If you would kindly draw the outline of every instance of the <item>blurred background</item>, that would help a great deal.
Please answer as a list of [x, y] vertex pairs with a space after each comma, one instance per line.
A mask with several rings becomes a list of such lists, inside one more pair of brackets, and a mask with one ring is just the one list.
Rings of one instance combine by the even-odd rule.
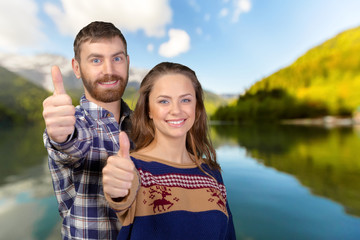
[[74, 77], [71, 67], [72, 46], [75, 35], [82, 27], [95, 20], [111, 21], [122, 30], [128, 42], [128, 52], [130, 56], [130, 71], [129, 82], [124, 98], [133, 108], [137, 100], [136, 92], [142, 79], [151, 68], [161, 61], [179, 62], [194, 69], [205, 90], [205, 102], [211, 125], [211, 134], [223, 172], [238, 239], [360, 239], [360, 231], [360, 115], [360, 1], [354, 0], [281, 1], [277, 0], [217, 0], [213, 1], [189, 0], [180, 1], [170, 0], [97, 1], [89, 0], [15, 0], [0, 2], [0, 157], [0, 239], [60, 239], [60, 220], [47, 164], [47, 155], [42, 140], [44, 125], [42, 118], [42, 102], [53, 90], [50, 73], [51, 65], [59, 65], [62, 72], [66, 89], [76, 106], [82, 93], [82, 82]]

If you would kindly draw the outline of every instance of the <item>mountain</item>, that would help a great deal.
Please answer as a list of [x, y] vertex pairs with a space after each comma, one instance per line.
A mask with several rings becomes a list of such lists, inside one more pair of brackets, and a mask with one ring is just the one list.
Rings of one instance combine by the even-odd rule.
[[323, 102], [333, 110], [339, 107], [338, 104], [343, 104], [349, 108], [354, 109], [360, 105], [360, 98], [359, 94], [360, 88], [360, 27], [344, 31], [333, 38], [310, 50], [292, 64], [255, 84], [249, 89], [248, 93], [255, 93], [261, 90], [286, 89], [288, 93], [299, 99], [306, 99]]
[[[83, 92], [82, 81], [74, 77], [73, 71], [71, 65], [71, 61], [61, 56], [46, 54], [42, 54], [34, 56], [23, 56], [11, 54], [0, 53], [0, 121], [20, 122], [34, 122], [42, 119], [42, 102], [53, 90], [53, 86], [51, 76], [51, 65], [57, 65], [60, 67], [63, 77], [65, 87], [67, 92], [73, 99], [73, 105], [79, 104], [79, 98]], [[149, 70], [136, 68], [130, 68], [129, 73], [129, 82], [123, 97], [132, 109], [134, 108], [137, 100], [137, 91], [143, 78]], [[226, 104], [229, 100], [205, 90], [205, 105], [209, 115], [218, 107]]]
[[51, 65], [58, 65], [60, 68], [62, 73], [65, 86], [67, 88], [74, 89], [82, 87], [82, 83], [74, 76], [71, 65], [71, 60], [69, 60], [64, 57], [55, 55], [47, 54], [43, 54], [32, 56], [27, 56], [12, 54], [0, 53], [0, 65], [9, 70], [29, 80], [33, 83], [44, 88], [49, 91], [53, 91], [53, 86], [51, 76]]
[[[50, 54], [42, 54], [31, 56], [27, 56], [12, 54], [0, 53], [0, 65], [9, 70], [29, 80], [35, 84], [44, 88], [49, 91], [53, 91], [53, 86], [51, 76], [51, 67], [54, 65], [58, 65], [62, 73], [65, 87], [67, 89], [74, 90], [83, 89], [82, 81], [76, 78], [73, 72], [71, 64], [71, 60], [66, 58], [62, 56]], [[130, 68], [129, 73], [129, 85], [132, 86], [138, 87], [141, 81], [148, 71], [147, 69]]]
[[39, 121], [42, 117], [42, 101], [51, 93], [44, 89], [32, 83], [26, 79], [0, 66], [0, 122], [25, 123], [34, 122]]
[[[54, 65], [58, 65], [62, 73], [65, 87], [68, 94], [74, 99], [74, 103], [78, 105], [78, 100], [83, 92], [83, 88], [82, 81], [75, 77], [71, 65], [71, 60], [59, 55], [47, 54], [42, 54], [31, 56], [27, 56], [12, 54], [0, 53], [0, 65], [9, 70], [28, 80], [34, 84], [43, 88], [48, 91], [53, 92], [53, 86], [51, 76], [51, 67]], [[130, 107], [134, 108], [136, 103], [137, 98], [136, 94], [142, 80], [148, 72], [149, 70], [145, 69], [130, 67], [129, 72], [129, 81], [123, 97], [125, 101], [129, 103]], [[213, 113], [217, 107], [224, 105], [232, 99], [227, 97], [226, 98], [208, 91], [205, 91], [205, 103], [208, 113]]]
[[275, 119], [294, 118], [317, 117], [328, 115], [350, 116], [360, 105], [360, 26], [343, 32], [319, 45], [311, 49], [298, 59], [292, 64], [257, 82], [246, 91], [243, 95], [239, 97], [236, 104], [219, 109], [213, 117], [216, 119], [237, 120], [241, 121], [248, 119]]

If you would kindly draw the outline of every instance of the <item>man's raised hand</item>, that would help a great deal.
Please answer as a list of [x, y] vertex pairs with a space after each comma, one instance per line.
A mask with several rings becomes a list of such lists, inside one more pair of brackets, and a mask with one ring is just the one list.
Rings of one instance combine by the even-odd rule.
[[130, 143], [127, 134], [124, 132], [120, 132], [119, 137], [119, 141], [120, 149], [116, 155], [110, 156], [107, 160], [107, 165], [102, 169], [103, 177], [103, 187], [104, 193], [108, 194], [113, 199], [124, 197], [128, 195], [129, 190], [132, 186], [132, 182], [135, 176], [134, 175], [135, 166], [131, 159], [129, 155]]
[[45, 99], [43, 103], [43, 117], [45, 121], [47, 132], [50, 138], [54, 141], [58, 143], [62, 143], [66, 141], [69, 135], [70, 135], [74, 132], [76, 119], [75, 118], [75, 107], [72, 105], [72, 101], [69, 95], [67, 95], [64, 87], [63, 82], [62, 76], [60, 70], [57, 66], [53, 66], [51, 70], [52, 79], [54, 87], [54, 91], [53, 95]]

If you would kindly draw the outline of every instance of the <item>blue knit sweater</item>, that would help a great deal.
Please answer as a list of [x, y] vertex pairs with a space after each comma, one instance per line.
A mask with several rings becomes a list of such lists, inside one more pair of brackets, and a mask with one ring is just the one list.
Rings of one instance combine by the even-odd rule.
[[133, 182], [133, 186], [128, 195], [120, 202], [116, 202], [107, 196], [106, 197], [111, 207], [115, 210], [122, 225], [118, 238], [119, 240], [130, 239], [162, 240], [163, 239], [202, 239], [207, 240], [232, 239], [236, 239], [232, 217], [227, 200], [226, 191], [220, 171], [211, 170], [206, 164], [202, 164], [202, 168], [213, 177], [210, 177], [204, 173], [194, 164], [185, 165], [168, 162], [160, 159], [151, 158], [138, 154], [134, 153], [130, 156], [136, 166], [137, 172], [136, 177]]

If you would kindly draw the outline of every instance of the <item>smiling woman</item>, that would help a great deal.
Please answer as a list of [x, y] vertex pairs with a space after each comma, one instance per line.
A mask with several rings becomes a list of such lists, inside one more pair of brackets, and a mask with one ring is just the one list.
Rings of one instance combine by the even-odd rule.
[[226, 189], [222, 179], [221, 169], [216, 159], [216, 154], [208, 135], [207, 121], [203, 99], [203, 91], [194, 71], [184, 65], [168, 62], [164, 62], [155, 66], [145, 77], [140, 86], [140, 95], [132, 119], [133, 127], [130, 135], [136, 147], [134, 151], [129, 156], [129, 142], [125, 133], [119, 134], [120, 149], [117, 155], [109, 157], [103, 171], [103, 187], [105, 196], [111, 207], [115, 210], [122, 226], [117, 239], [128, 239], [133, 236], [149, 239], [236, 239], [231, 211], [228, 205]]
[[196, 97], [194, 88], [189, 78], [181, 74], [167, 74], [157, 79], [149, 97], [149, 117], [152, 121], [155, 127], [155, 137], [154, 142], [158, 144], [163, 144], [175, 138], [182, 142], [185, 142], [186, 134], [194, 124], [195, 119]]

